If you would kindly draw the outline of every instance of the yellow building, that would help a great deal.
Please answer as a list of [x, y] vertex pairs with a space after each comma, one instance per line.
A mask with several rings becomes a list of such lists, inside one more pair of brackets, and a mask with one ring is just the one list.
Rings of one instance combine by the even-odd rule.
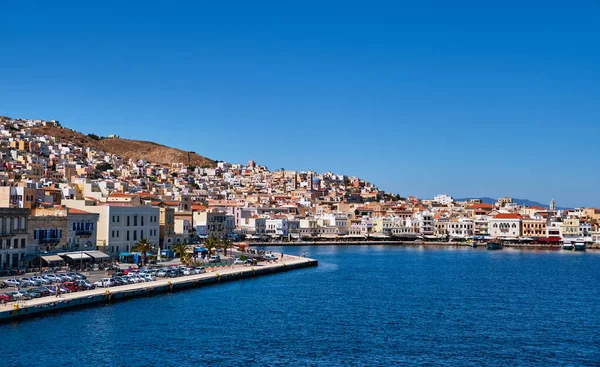
[[522, 219], [522, 235], [525, 237], [530, 237], [534, 238], [537, 237], [546, 237], [546, 229], [547, 227], [545, 219]]

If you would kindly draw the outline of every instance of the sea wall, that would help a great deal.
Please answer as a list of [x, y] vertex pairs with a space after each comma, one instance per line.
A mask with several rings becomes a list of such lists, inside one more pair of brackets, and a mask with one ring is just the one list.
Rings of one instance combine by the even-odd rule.
[[0, 307], [0, 322], [9, 322], [20, 318], [33, 317], [52, 312], [120, 301], [137, 297], [145, 297], [167, 292], [171, 292], [218, 283], [271, 274], [314, 266], [318, 266], [318, 261], [313, 259], [286, 256], [287, 260], [282, 263], [272, 263], [252, 267], [240, 266], [236, 268], [227, 268], [202, 274], [159, 280], [152, 282], [133, 284], [108, 288], [98, 288], [93, 290], [73, 293], [64, 295], [58, 298], [52, 296], [7, 304]]

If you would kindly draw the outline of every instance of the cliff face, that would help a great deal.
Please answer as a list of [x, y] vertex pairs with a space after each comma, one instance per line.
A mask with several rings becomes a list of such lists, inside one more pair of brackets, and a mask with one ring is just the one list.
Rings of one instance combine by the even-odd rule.
[[194, 153], [190, 153], [188, 163], [188, 152], [178, 149], [169, 147], [152, 142], [115, 138], [110, 138], [96, 139], [76, 131], [66, 128], [50, 126], [32, 128], [32, 132], [36, 134], [53, 136], [60, 141], [69, 142], [82, 147], [92, 147], [105, 152], [123, 157], [137, 160], [142, 159], [150, 162], [163, 164], [180, 163], [201, 167], [208, 166], [212, 167], [217, 164], [212, 160]]

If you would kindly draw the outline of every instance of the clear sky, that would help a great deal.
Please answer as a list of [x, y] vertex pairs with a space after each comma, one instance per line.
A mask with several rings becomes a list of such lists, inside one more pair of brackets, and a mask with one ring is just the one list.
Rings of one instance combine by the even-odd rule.
[[148, 140], [196, 152], [214, 159], [243, 163], [252, 159], [273, 169], [308, 169], [360, 176], [393, 193], [430, 198], [441, 192], [456, 196], [509, 196], [547, 202], [554, 197], [558, 206], [599, 206], [600, 106], [600, 3], [596, 1], [469, 1], [358, 2], [350, 1], [163, 1], [10, 1], [1, 1], [0, 114], [15, 117], [57, 119], [67, 126], [84, 132]]

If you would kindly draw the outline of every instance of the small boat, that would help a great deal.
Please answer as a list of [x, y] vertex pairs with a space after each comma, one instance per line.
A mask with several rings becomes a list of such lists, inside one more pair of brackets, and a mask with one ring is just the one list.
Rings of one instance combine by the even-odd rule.
[[501, 243], [495, 242], [488, 242], [487, 245], [487, 250], [500, 250], [504, 247], [503, 246]]
[[470, 247], [475, 248], [479, 247], [478, 246], [478, 242], [475, 241], [471, 243], [470, 246]]
[[574, 247], [572, 244], [573, 243], [564, 243], [562, 246], [562, 248], [563, 250], [572, 251]]
[[574, 251], [586, 251], [586, 246], [584, 242], [576, 242], [574, 246]]

